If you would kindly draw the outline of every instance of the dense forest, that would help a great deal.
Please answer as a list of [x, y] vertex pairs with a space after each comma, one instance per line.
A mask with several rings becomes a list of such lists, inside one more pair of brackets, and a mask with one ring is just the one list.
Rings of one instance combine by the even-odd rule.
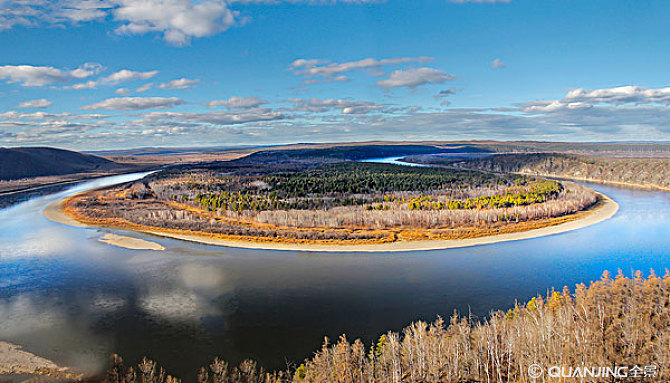
[[553, 153], [536, 153], [534, 154], [503, 154], [467, 161], [457, 162], [441, 159], [435, 160], [440, 163], [470, 169], [478, 169], [488, 171], [523, 174], [537, 176], [546, 176], [620, 184], [632, 186], [649, 187], [667, 190], [670, 189], [670, 158], [594, 158], [583, 156]]
[[[334, 342], [326, 339], [321, 349], [301, 364], [282, 372], [267, 372], [252, 361], [246, 361], [235, 367], [217, 359], [194, 374], [199, 383], [412, 383], [478, 383], [579, 381], [584, 382], [668, 382], [670, 378], [670, 274], [660, 277], [652, 272], [646, 279], [639, 271], [632, 279], [619, 274], [613, 278], [605, 271], [601, 279], [588, 285], [579, 284], [573, 292], [566, 287], [560, 291], [552, 291], [505, 311], [493, 312], [487, 320], [479, 321], [456, 314], [446, 320], [439, 318], [432, 323], [414, 322], [399, 333], [389, 332], [381, 336], [375, 344], [365, 345], [359, 340], [349, 341], [344, 335]], [[118, 356], [113, 356], [113, 365], [106, 374], [106, 383], [179, 382], [155, 363], [145, 359], [134, 367], [127, 367]], [[549, 373], [574, 374], [577, 367], [584, 378], [552, 378]], [[539, 375], [534, 379], [529, 373], [532, 365], [540, 366]]]
[[341, 241], [374, 243], [426, 239], [453, 239], [529, 229], [563, 222], [562, 218], [583, 210], [597, 203], [597, 195], [591, 190], [569, 182], [560, 182], [519, 175], [504, 175], [478, 171], [372, 163], [340, 162], [276, 172], [274, 164], [262, 173], [262, 166], [255, 164], [252, 172], [242, 171], [237, 167], [216, 172], [210, 168], [168, 172], [153, 176], [142, 182], [75, 197], [69, 211], [83, 221], [95, 224], [129, 224], [161, 229], [195, 231], [240, 240], [285, 241]]
[[[400, 166], [385, 164], [348, 162], [324, 165], [308, 171], [274, 174], [261, 177], [240, 177], [210, 178], [203, 182], [188, 182], [188, 189], [199, 191], [193, 201], [208, 211], [228, 210], [237, 211], [287, 210], [294, 209], [302, 210], [325, 209], [340, 206], [365, 205], [368, 210], [389, 208], [392, 202], [407, 202], [408, 209], [466, 209], [520, 206], [543, 202], [557, 197], [563, 187], [555, 181], [537, 181], [521, 176], [501, 176], [482, 172]], [[192, 193], [170, 196], [174, 198], [191, 202]], [[469, 196], [486, 192], [490, 195]]]

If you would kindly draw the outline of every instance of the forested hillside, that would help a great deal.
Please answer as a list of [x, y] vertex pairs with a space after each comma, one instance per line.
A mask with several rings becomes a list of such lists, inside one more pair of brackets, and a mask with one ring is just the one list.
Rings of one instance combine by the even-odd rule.
[[[561, 291], [552, 291], [506, 311], [498, 311], [482, 322], [456, 314], [446, 321], [439, 318], [433, 323], [417, 322], [406, 327], [401, 333], [389, 332], [381, 336], [375, 345], [366, 345], [358, 340], [350, 342], [344, 335], [334, 343], [326, 339], [322, 348], [300, 365], [285, 372], [268, 373], [251, 361], [246, 361], [235, 367], [217, 359], [197, 373], [198, 383], [355, 383], [373, 382], [386, 383], [446, 383], [453, 382], [486, 383], [575, 381], [592, 382], [668, 382], [670, 376], [670, 274], [660, 277], [653, 273], [646, 279], [639, 272], [632, 278], [624, 277], [621, 273], [612, 279], [606, 271], [601, 279], [588, 285], [579, 284], [573, 292], [566, 287]], [[107, 383], [177, 382], [152, 361], [145, 360], [135, 368], [127, 368], [119, 357], [114, 357], [114, 364], [107, 374]], [[548, 377], [549, 369], [554, 366], [584, 371], [584, 367], [591, 369], [596, 377], [559, 379]], [[540, 367], [540, 374], [536, 379], [530, 376], [529, 369], [533, 364]]]
[[670, 189], [670, 159], [634, 158], [592, 158], [574, 155], [550, 153], [537, 153], [535, 154], [502, 154], [474, 160], [454, 163], [449, 161], [442, 161], [442, 163], [464, 168], [507, 173], [515, 173], [538, 176], [545, 176], [612, 183], [619, 183], [634, 186], [650, 187], [661, 189]]
[[31, 177], [63, 175], [78, 173], [111, 171], [127, 167], [101, 157], [77, 152], [53, 148], [41, 147], [31, 148], [0, 148], [0, 180], [12, 180]]

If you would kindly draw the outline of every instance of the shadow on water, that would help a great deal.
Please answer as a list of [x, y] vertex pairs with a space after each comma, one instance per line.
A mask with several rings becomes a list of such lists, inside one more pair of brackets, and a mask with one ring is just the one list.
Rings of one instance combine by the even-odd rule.
[[[434, 320], [437, 315], [448, 316], [455, 310], [485, 317], [491, 309], [511, 308], [516, 299], [523, 301], [554, 286], [560, 288], [599, 278], [604, 270], [629, 274], [634, 270], [665, 272], [669, 261], [670, 194], [591, 185], [619, 202], [620, 210], [613, 218], [588, 228], [541, 238], [459, 249], [399, 253], [329, 254], [239, 249], [203, 245], [113, 230], [73, 228], [46, 220], [41, 213], [45, 206], [64, 195], [133, 178], [126, 174], [130, 178], [102, 179], [82, 184], [66, 192], [30, 200], [0, 212], [0, 337], [59, 363], [91, 372], [104, 368], [111, 352], [120, 353], [129, 361], [147, 355], [159, 361], [175, 375], [192, 380], [198, 368], [218, 355], [232, 362], [251, 357], [270, 368], [284, 368], [287, 362], [299, 362], [318, 348], [325, 336], [335, 338], [342, 334], [370, 342], [387, 330], [399, 330], [413, 320]], [[116, 232], [161, 243], [167, 251], [129, 250], [106, 245], [96, 240], [106, 232]]]

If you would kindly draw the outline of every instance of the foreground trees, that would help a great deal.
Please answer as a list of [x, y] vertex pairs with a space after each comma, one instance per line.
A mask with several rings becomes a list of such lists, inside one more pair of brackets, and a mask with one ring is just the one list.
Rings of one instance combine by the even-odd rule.
[[[286, 372], [268, 373], [248, 360], [233, 368], [217, 359], [197, 375], [199, 383], [270, 383], [274, 382], [313, 383], [342, 383], [385, 382], [393, 383], [470, 382], [551, 382], [564, 380], [548, 377], [548, 369], [555, 365], [564, 370], [573, 367], [617, 370], [629, 377], [600, 377], [570, 378], [564, 381], [603, 382], [668, 382], [670, 378], [670, 273], [661, 278], [653, 273], [646, 279], [639, 272], [631, 279], [620, 274], [612, 279], [606, 271], [601, 279], [587, 286], [580, 283], [572, 293], [567, 288], [534, 298], [525, 304], [516, 304], [511, 310], [493, 312], [488, 320], [478, 322], [455, 314], [446, 322], [439, 318], [434, 323], [415, 322], [399, 333], [390, 332], [380, 337], [378, 343], [367, 347], [357, 340], [352, 343], [343, 336], [333, 345], [326, 339], [321, 349], [296, 369]], [[138, 369], [149, 378], [138, 378], [137, 368], [131, 371], [117, 360], [108, 374], [108, 383], [154, 382], [159, 383], [172, 381], [154, 363], [143, 361]], [[543, 374], [535, 379], [528, 374], [531, 365], [541, 366]]]

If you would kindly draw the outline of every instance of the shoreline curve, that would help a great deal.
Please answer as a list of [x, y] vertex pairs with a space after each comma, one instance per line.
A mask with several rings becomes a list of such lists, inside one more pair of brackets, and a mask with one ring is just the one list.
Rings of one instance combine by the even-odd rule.
[[[616, 202], [602, 193], [597, 193], [602, 200], [595, 207], [583, 212], [585, 216], [581, 218], [560, 224], [524, 231], [472, 238], [445, 240], [428, 240], [406, 241], [376, 244], [341, 245], [321, 244], [300, 244], [240, 241], [219, 239], [191, 234], [183, 234], [151, 230], [142, 230], [122, 229], [156, 236], [215, 246], [261, 250], [269, 250], [313, 252], [396, 252], [437, 250], [468, 247], [536, 238], [558, 234], [583, 228], [605, 221], [615, 215], [620, 207]], [[103, 226], [92, 226], [79, 222], [62, 211], [62, 204], [69, 196], [52, 203], [45, 208], [43, 213], [45, 217], [53, 221], [71, 226], [86, 228], [99, 228]]]

